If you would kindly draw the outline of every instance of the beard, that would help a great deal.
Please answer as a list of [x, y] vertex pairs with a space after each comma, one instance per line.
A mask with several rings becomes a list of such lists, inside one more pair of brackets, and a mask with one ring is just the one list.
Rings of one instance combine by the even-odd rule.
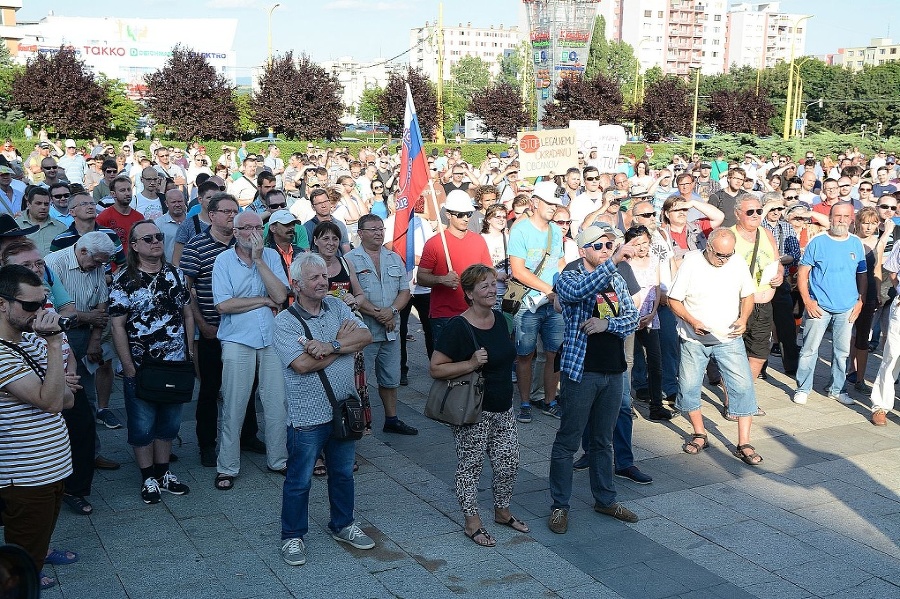
[[849, 231], [849, 225], [839, 224], [832, 224], [829, 229], [829, 233], [833, 236], [838, 237], [842, 237], [847, 235]]

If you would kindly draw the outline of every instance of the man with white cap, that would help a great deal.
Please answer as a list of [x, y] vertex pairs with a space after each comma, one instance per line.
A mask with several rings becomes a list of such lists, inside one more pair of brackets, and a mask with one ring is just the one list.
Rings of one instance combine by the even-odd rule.
[[[278, 209], [269, 217], [264, 234], [265, 246], [276, 250], [279, 255], [287, 277], [293, 260], [301, 253], [306, 250], [296, 243], [296, 234], [299, 221], [288, 209]], [[302, 232], [305, 240], [305, 228], [301, 227]]]
[[86, 161], [78, 152], [76, 142], [72, 139], [66, 139], [65, 144], [65, 154], [59, 159], [58, 164], [59, 169], [64, 171], [65, 178], [71, 183], [76, 183], [83, 184], [88, 168]]
[[[509, 260], [512, 278], [530, 288], [523, 301], [523, 305], [514, 316], [516, 353], [518, 357], [516, 365], [517, 382], [522, 403], [516, 420], [523, 423], [532, 422], [531, 406], [529, 401], [532, 377], [532, 362], [536, 354], [537, 339], [540, 334], [546, 358], [543, 373], [545, 395], [543, 410], [545, 414], [558, 418], [560, 410], [555, 398], [558, 379], [553, 367], [555, 357], [563, 341], [563, 318], [553, 307], [554, 299], [553, 282], [565, 263], [561, 229], [552, 222], [555, 211], [562, 203], [557, 194], [558, 186], [550, 180], [536, 184], [532, 196], [532, 213], [530, 217], [518, 221], [510, 232], [508, 248]], [[526, 304], [539, 305], [535, 308], [524, 308]]]
[[565, 324], [565, 338], [560, 361], [565, 407], [551, 452], [550, 471], [550, 489], [553, 502], [548, 525], [551, 531], [561, 535], [567, 531], [569, 504], [572, 489], [573, 457], [581, 443], [584, 430], [589, 429], [588, 447], [591, 491], [595, 502], [593, 510], [626, 522], [637, 522], [638, 516], [617, 502], [614, 480], [613, 434], [622, 402], [623, 383], [626, 370], [625, 339], [636, 330], [640, 313], [632, 301], [627, 284], [617, 270], [617, 264], [634, 253], [630, 243], [616, 248], [616, 232], [611, 226], [589, 226], [576, 237], [581, 260], [576, 267], [563, 270], [555, 285]]
[[[459, 274], [472, 264], [482, 264], [492, 266], [493, 262], [485, 240], [480, 234], [468, 230], [468, 222], [475, 210], [471, 197], [464, 190], [454, 190], [447, 194], [444, 206], [448, 217], [448, 226], [426, 242], [423, 248], [417, 275], [417, 283], [423, 287], [430, 287], [432, 291], [429, 316], [434, 340], [438, 338], [443, 327], [449, 320], [468, 309], [459, 281]], [[450, 264], [447, 263], [447, 253], [450, 258]]]

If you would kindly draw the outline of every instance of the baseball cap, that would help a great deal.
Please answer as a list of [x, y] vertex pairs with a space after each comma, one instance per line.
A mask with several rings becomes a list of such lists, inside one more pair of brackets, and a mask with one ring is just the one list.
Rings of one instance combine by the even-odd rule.
[[49, 149], [51, 148], [51, 144], [49, 142], [43, 141], [38, 144], [38, 147], [42, 149]]
[[289, 225], [300, 221], [289, 211], [285, 209], [280, 209], [275, 212], [271, 215], [269, 219], [269, 223], [278, 223], [284, 225]]
[[638, 185], [633, 185], [630, 189], [630, 194], [629, 192], [630, 197], [645, 197], [649, 196], [649, 192], [644, 186]]
[[474, 206], [471, 198], [468, 193], [462, 190], [452, 190], [447, 196], [444, 206], [447, 211], [458, 212], [469, 212], [474, 210]]
[[0, 166], [0, 175], [4, 174], [15, 175], [15, 171], [11, 168], [7, 166], [3, 165], [4, 166]]
[[618, 229], [611, 226], [606, 223], [595, 223], [583, 230], [577, 235], [576, 242], [579, 247], [583, 247], [587, 245], [595, 242], [602, 237], [622, 238], [623, 234]]
[[65, 147], [67, 148], [72, 147], [76, 149], [77, 145], [74, 139], [69, 138], [65, 140]]
[[562, 205], [562, 200], [556, 196], [558, 188], [557, 184], [552, 181], [542, 181], [534, 185], [532, 195], [550, 204], [557, 205]]
[[700, 164], [700, 168], [703, 169], [710, 169], [711, 167], [712, 166], [708, 163], [705, 162]]

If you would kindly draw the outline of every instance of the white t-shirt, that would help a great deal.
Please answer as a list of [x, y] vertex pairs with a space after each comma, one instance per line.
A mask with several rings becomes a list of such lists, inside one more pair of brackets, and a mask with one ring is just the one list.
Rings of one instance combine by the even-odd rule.
[[572, 223], [569, 230], [577, 234], [581, 229], [582, 224], [586, 216], [598, 209], [599, 205], [597, 201], [602, 199], [602, 194], [599, 194], [597, 200], [593, 199], [586, 193], [582, 193], [572, 200], [568, 206]]
[[741, 299], [754, 294], [755, 285], [745, 261], [733, 257], [720, 267], [712, 266], [707, 259], [703, 250], [695, 250], [686, 254], [668, 294], [670, 298], [682, 302], [687, 312], [702, 322], [710, 332], [709, 336], [697, 336], [692, 327], [679, 319], [678, 332], [681, 338], [706, 344], [714, 344], [729, 341], [730, 326], [739, 318]]
[[161, 202], [158, 197], [154, 198], [148, 198], [142, 194], [137, 194], [132, 201], [130, 205], [131, 209], [135, 210], [141, 213], [145, 219], [151, 220], [155, 220], [163, 215], [162, 206]]

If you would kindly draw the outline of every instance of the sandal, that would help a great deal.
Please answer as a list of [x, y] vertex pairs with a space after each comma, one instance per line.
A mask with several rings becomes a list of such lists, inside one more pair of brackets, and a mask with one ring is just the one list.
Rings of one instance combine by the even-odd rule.
[[93, 507], [84, 497], [75, 495], [63, 494], [63, 501], [75, 514], [87, 516], [91, 515], [93, 512]]
[[518, 519], [511, 515], [507, 521], [503, 521], [495, 519], [495, 523], [500, 525], [507, 526], [518, 532], [523, 533], [529, 533], [529, 528], [526, 523]]
[[[708, 435], [705, 433], [701, 434], [695, 432], [692, 436], [692, 441], [686, 442], [683, 448], [684, 453], [695, 455], [708, 448], [709, 444], [708, 439]], [[701, 439], [704, 441], [703, 445], [699, 445], [695, 440]]]
[[[723, 417], [727, 420], [733, 422], [737, 422], [739, 417], [729, 414], [727, 410], [728, 406], [726, 405], [723, 410]], [[758, 407], [753, 416], [760, 417], [767, 415], [765, 411]]]
[[313, 475], [318, 477], [327, 476], [327, 470], [326, 466], [324, 462], [321, 458], [318, 458], [316, 463], [313, 469]]
[[57, 585], [57, 580], [47, 575], [42, 571], [39, 576], [40, 584], [40, 588], [42, 591], [53, 587]]
[[[734, 455], [740, 459], [745, 463], [752, 466], [755, 466], [761, 463], [763, 459], [755, 450], [753, 446], [749, 444], [744, 444], [740, 445], [737, 445]], [[745, 454], [743, 450], [750, 450], [752, 454]]]
[[50, 551], [45, 558], [44, 564], [57, 565], [68, 565], [77, 562], [79, 558], [78, 554], [74, 552], [65, 550], [54, 550], [56, 549]]
[[489, 534], [483, 526], [470, 534], [465, 532], [466, 536], [472, 540], [476, 544], [482, 547], [493, 547], [496, 545], [496, 541]]
[[221, 473], [217, 473], [215, 478], [214, 485], [216, 489], [221, 491], [225, 491], [233, 489], [235, 477]]

